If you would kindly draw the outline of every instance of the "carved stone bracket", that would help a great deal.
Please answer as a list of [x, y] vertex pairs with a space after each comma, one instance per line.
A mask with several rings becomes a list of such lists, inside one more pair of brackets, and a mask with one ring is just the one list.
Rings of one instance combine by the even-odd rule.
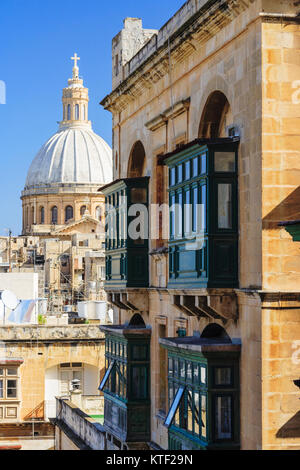
[[230, 319], [236, 320], [238, 317], [238, 303], [236, 294], [231, 294], [219, 295], [213, 294], [215, 295], [173, 295], [173, 305], [182, 313], [184, 313], [189, 316], [195, 316], [199, 318], [207, 318], [215, 320], [222, 320], [226, 321]]
[[123, 310], [134, 312], [149, 312], [149, 301], [147, 293], [135, 292], [137, 291], [130, 292], [114, 292], [108, 293], [108, 300], [110, 303]]

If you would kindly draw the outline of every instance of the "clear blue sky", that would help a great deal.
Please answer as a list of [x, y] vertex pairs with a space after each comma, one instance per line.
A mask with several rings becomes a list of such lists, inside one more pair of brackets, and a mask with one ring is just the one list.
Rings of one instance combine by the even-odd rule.
[[11, 228], [16, 236], [21, 233], [21, 205], [20, 194], [24, 185], [28, 168], [39, 149], [50, 136], [57, 131], [57, 121], [62, 120], [61, 94], [72, 72], [72, 63], [69, 59], [76, 51], [81, 58], [80, 71], [90, 92], [90, 104], [89, 115], [95, 131], [111, 144], [111, 115], [99, 106], [99, 102], [111, 89], [111, 40], [122, 28], [124, 17], [139, 17], [143, 19], [144, 27], [159, 29], [183, 4], [185, 0], [158, 0], [144, 1], [133, 0], [108, 2], [99, 0], [0, 0], [0, 80], [6, 82], [7, 92], [7, 101], [5, 105], [0, 104], [0, 150], [1, 172], [0, 199], [1, 214], [0, 223], [0, 235], [5, 234], [5, 228]]

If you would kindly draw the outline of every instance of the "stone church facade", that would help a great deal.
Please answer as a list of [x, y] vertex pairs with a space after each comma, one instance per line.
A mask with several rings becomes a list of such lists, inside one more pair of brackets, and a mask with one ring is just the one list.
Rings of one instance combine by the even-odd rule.
[[[154, 448], [171, 449], [300, 449], [299, 390], [294, 382], [299, 379], [300, 301], [300, 248], [279, 223], [285, 220], [294, 220], [299, 212], [299, 122], [300, 112], [299, 89], [300, 38], [299, 7], [293, 2], [259, 0], [223, 1], [190, 0], [158, 31], [144, 31], [140, 20], [127, 18], [122, 33], [113, 40], [113, 91], [100, 103], [113, 114], [114, 183], [102, 189], [108, 200], [119, 211], [119, 200], [127, 193], [131, 202], [147, 203], [150, 208], [151, 228], [156, 227], [159, 236], [139, 243], [123, 242], [123, 234], [106, 247], [107, 267], [106, 292], [114, 307], [115, 327], [106, 327], [106, 365], [111, 377], [103, 386], [105, 397], [105, 426], [112, 442], [137, 448], [144, 443]], [[203, 246], [186, 249], [185, 226], [174, 234], [176, 219], [151, 218], [152, 204], [182, 205], [196, 199], [204, 205], [207, 221]], [[131, 371], [125, 389], [115, 385], [124, 382], [124, 367]]]

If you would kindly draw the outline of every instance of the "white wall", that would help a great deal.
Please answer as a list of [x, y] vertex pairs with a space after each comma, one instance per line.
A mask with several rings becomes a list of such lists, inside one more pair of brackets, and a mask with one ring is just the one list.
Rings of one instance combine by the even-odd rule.
[[38, 273], [0, 273], [0, 291], [7, 290], [14, 292], [18, 299], [23, 300], [34, 300], [38, 298]]

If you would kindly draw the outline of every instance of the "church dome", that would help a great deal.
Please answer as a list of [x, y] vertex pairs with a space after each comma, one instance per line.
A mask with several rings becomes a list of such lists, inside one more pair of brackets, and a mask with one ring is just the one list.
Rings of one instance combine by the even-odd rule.
[[88, 89], [84, 87], [83, 81], [79, 76], [79, 69], [77, 65], [78, 58], [76, 53], [74, 59], [73, 77], [68, 80], [68, 86], [63, 91], [63, 120], [60, 124], [59, 131], [45, 143], [31, 164], [26, 181], [24, 193], [28, 194], [41, 190], [46, 193], [48, 188], [54, 188], [64, 185], [73, 186], [82, 185], [99, 187], [110, 183], [113, 177], [112, 162], [112, 151], [108, 144], [99, 136], [93, 132], [91, 123], [88, 119]]
[[112, 151], [108, 144], [99, 136], [93, 132], [90, 126], [78, 125], [78, 126], [73, 125], [62, 129], [48, 140], [41, 149], [32, 163], [29, 170], [26, 181], [25, 190], [30, 190], [31, 188], [44, 187], [60, 184], [84, 184], [88, 185], [93, 184], [104, 185], [112, 181]]

